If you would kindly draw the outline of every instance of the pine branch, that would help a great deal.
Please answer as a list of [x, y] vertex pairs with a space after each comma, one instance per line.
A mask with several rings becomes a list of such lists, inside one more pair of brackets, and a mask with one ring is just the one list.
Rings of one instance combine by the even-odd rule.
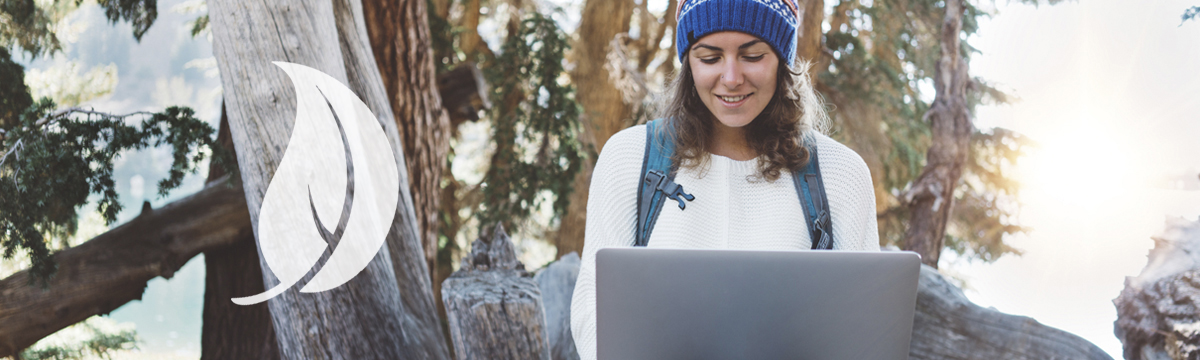
[[[98, 209], [107, 223], [112, 225], [121, 209], [112, 175], [115, 160], [123, 152], [168, 144], [174, 154], [167, 178], [158, 183], [159, 194], [164, 195], [181, 184], [185, 175], [196, 172], [199, 164], [211, 153], [219, 165], [230, 170], [230, 157], [223, 148], [215, 145], [215, 130], [206, 123], [194, 117], [194, 111], [185, 107], [171, 107], [159, 113], [142, 111], [118, 115], [77, 107], [55, 110], [53, 101], [43, 99], [21, 114], [19, 123], [4, 132], [4, 157], [0, 159], [0, 207], [7, 210], [0, 214], [0, 246], [3, 250], [3, 258], [12, 258], [18, 249], [27, 252], [32, 262], [32, 273], [45, 284], [56, 268], [49, 245], [54, 237], [70, 236], [77, 221], [77, 209], [86, 204], [91, 194], [99, 194]], [[126, 125], [125, 120], [134, 116], [145, 117], [138, 126]]]

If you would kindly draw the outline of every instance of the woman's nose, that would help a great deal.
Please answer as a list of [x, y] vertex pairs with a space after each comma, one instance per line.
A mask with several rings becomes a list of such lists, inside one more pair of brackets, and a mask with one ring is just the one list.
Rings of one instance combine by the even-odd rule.
[[721, 81], [726, 87], [731, 89], [740, 86], [744, 79], [742, 72], [741, 66], [738, 61], [730, 61], [726, 63], [721, 76]]

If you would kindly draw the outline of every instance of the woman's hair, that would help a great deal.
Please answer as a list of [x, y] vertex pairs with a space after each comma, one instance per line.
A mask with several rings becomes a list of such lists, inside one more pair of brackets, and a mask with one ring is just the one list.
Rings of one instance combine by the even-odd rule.
[[[802, 62], [794, 70], [781, 59], [777, 74], [776, 90], [768, 104], [758, 116], [745, 127], [747, 142], [758, 155], [758, 168], [760, 176], [770, 181], [778, 180], [782, 171], [797, 171], [807, 164], [808, 154], [804, 141], [815, 141], [802, 135], [811, 129], [824, 133], [828, 124], [823, 103], [814, 90], [807, 72], [810, 63]], [[713, 139], [713, 126], [716, 119], [702, 101], [697, 93], [686, 52], [682, 66], [664, 93], [667, 98], [660, 117], [666, 120], [673, 136], [676, 149], [672, 158], [673, 163], [689, 168], [705, 168], [710, 158], [709, 148]]]

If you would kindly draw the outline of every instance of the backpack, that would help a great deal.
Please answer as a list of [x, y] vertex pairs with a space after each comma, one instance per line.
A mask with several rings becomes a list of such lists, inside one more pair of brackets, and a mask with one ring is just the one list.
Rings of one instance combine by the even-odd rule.
[[[674, 151], [673, 137], [668, 133], [671, 129], [662, 118], [646, 123], [646, 148], [641, 171], [643, 177], [639, 187], [637, 203], [638, 215], [634, 246], [645, 247], [647, 243], [657, 218], [661, 211], [666, 199], [676, 200], [681, 211], [686, 208], [686, 201], [693, 201], [696, 196], [685, 192], [681, 186], [673, 181], [679, 167], [670, 160]], [[802, 169], [793, 173], [793, 182], [801, 200], [814, 250], [831, 250], [833, 245], [831, 215], [820, 172], [815, 142], [809, 142], [805, 145], [809, 152], [810, 160]]]

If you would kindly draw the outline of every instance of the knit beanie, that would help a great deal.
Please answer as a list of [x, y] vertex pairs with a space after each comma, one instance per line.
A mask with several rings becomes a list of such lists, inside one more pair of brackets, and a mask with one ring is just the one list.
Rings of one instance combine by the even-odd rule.
[[794, 0], [682, 0], [678, 6], [677, 15], [678, 26], [676, 30], [676, 39], [678, 55], [681, 61], [686, 61], [683, 56], [697, 40], [709, 34], [724, 31], [735, 31], [753, 35], [767, 42], [790, 67], [794, 63], [796, 43], [796, 35], [799, 12]]

